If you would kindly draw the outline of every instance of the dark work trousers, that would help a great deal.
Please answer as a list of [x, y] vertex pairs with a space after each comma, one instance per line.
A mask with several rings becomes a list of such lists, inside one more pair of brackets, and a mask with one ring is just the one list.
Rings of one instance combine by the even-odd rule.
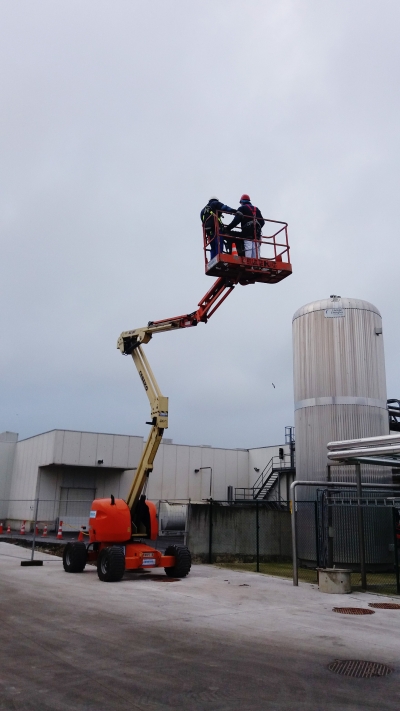
[[223, 252], [224, 240], [222, 235], [217, 235], [207, 232], [207, 236], [210, 241], [209, 245], [210, 249], [210, 259], [212, 259], [218, 255], [218, 254]]

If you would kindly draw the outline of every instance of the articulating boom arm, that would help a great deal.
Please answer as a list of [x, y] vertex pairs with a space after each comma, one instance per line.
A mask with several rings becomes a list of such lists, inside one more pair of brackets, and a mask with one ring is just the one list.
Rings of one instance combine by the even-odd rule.
[[147, 326], [122, 333], [118, 340], [117, 346], [124, 355], [129, 355], [142, 343], [148, 343], [154, 333], [169, 331], [177, 329], [195, 326], [200, 322], [206, 322], [213, 314], [232, 291], [237, 282], [219, 277], [214, 283], [212, 287], [205, 295], [199, 303], [196, 311], [192, 313], [158, 321], [150, 321]]
[[232, 291], [235, 285], [232, 281], [220, 277], [214, 283], [212, 287], [198, 304], [198, 309], [193, 313], [149, 323], [147, 327], [140, 328], [122, 333], [118, 340], [117, 346], [124, 355], [131, 355], [143, 384], [151, 406], [151, 430], [141, 457], [127, 500], [127, 503], [133, 515], [149, 475], [152, 470], [155, 457], [165, 429], [168, 427], [168, 398], [163, 396], [141, 345], [149, 342], [154, 334], [167, 331], [195, 326], [200, 322], [206, 322], [213, 314]]

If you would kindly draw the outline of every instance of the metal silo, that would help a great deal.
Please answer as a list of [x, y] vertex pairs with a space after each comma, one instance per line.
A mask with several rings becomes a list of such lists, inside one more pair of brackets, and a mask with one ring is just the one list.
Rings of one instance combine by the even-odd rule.
[[[294, 381], [296, 448], [296, 479], [327, 481], [327, 442], [389, 434], [382, 322], [379, 310], [372, 304], [362, 300], [333, 296], [305, 305], [296, 312], [293, 319]], [[387, 469], [363, 465], [361, 478], [366, 482], [391, 483], [391, 474]], [[342, 466], [332, 469], [332, 480], [355, 481], [354, 468]], [[299, 498], [310, 500], [315, 498], [316, 492], [310, 487], [299, 492]]]

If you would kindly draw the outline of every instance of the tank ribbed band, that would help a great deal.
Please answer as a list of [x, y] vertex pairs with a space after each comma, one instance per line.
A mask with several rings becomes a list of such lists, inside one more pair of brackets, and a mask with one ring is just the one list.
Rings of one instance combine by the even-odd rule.
[[327, 405], [354, 405], [376, 407], [387, 410], [387, 401], [363, 397], [345, 396], [336, 396], [332, 397], [326, 396], [328, 397], [321, 397], [305, 399], [297, 402], [295, 402], [295, 411], [302, 408]]

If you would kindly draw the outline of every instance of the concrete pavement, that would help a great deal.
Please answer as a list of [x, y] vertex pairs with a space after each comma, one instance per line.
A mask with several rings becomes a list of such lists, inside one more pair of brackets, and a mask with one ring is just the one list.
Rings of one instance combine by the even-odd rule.
[[[36, 556], [46, 562], [39, 568], [21, 568], [20, 558], [29, 558], [29, 551], [0, 542], [0, 711], [176, 711], [241, 711], [265, 709], [273, 711], [331, 711], [398, 710], [400, 706], [400, 611], [378, 610], [373, 616], [345, 616], [332, 612], [333, 605], [368, 607], [368, 602], [391, 600], [370, 594], [326, 595], [307, 583], [294, 588], [289, 580], [207, 566], [194, 566], [188, 579], [170, 583], [162, 571], [138, 575], [129, 572], [119, 584], [101, 583], [91, 565], [81, 574], [65, 574], [60, 559], [41, 553]], [[326, 666], [335, 659], [362, 659], [386, 663], [395, 669], [389, 677], [357, 680], [332, 674]]]

